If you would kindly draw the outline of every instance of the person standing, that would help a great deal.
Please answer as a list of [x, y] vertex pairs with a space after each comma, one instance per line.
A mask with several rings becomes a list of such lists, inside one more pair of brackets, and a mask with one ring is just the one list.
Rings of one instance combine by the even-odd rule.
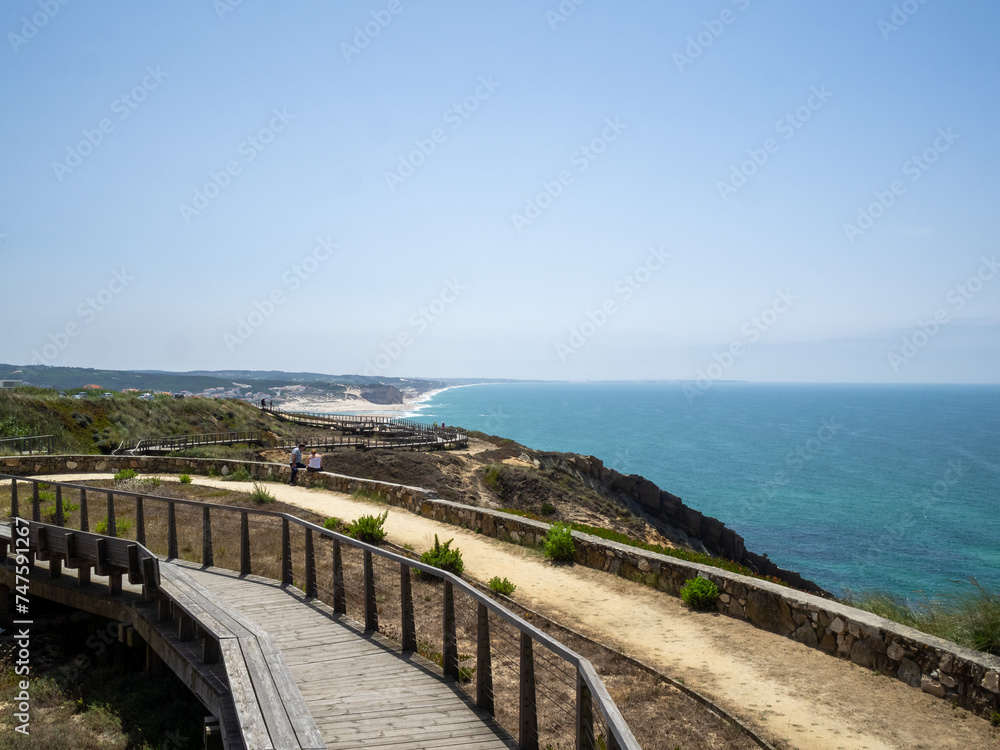
[[295, 485], [297, 470], [301, 468], [306, 468], [305, 464], [302, 463], [302, 449], [306, 447], [304, 443], [301, 443], [294, 447], [291, 456], [291, 476], [290, 485]]

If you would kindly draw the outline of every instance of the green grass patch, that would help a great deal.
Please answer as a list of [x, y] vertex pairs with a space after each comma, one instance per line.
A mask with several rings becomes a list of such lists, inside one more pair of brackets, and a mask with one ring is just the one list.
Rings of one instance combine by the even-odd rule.
[[489, 586], [492, 591], [507, 596], [511, 596], [516, 589], [516, 585], [511, 582], [505, 577], [501, 579], [499, 576], [495, 576], [489, 580]]
[[252, 481], [253, 477], [249, 471], [245, 466], [240, 466], [221, 478], [224, 481]]
[[262, 484], [260, 482], [254, 481], [252, 486], [252, 490], [248, 493], [249, 499], [256, 503], [262, 504], [265, 503], [271, 503], [276, 501], [276, 497]]
[[[133, 522], [129, 519], [125, 518], [121, 518], [116, 520], [115, 526], [116, 530], [116, 536], [120, 538], [126, 536], [133, 526]], [[97, 522], [94, 528], [94, 532], [98, 534], [108, 534], [108, 520], [105, 518]]]
[[388, 497], [380, 491], [365, 487], [361, 487], [353, 492], [352, 497], [353, 499], [365, 501], [365, 500], [383, 503], [388, 503]]
[[884, 591], [874, 591], [850, 595], [845, 601], [851, 606], [868, 611], [885, 618], [972, 649], [1000, 656], [1000, 596], [984, 587], [972, 577], [965, 582], [956, 582], [952, 591], [937, 598], [921, 602], [912, 603], [901, 597]]
[[188, 474], [184, 473], [179, 475], [178, 479], [181, 484], [192, 484], [192, 477]]

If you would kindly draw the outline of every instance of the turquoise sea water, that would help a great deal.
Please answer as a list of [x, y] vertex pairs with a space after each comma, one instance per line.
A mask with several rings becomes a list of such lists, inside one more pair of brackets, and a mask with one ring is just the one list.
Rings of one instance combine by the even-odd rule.
[[971, 577], [1000, 590], [1000, 386], [935, 386], [815, 385], [718, 383], [691, 399], [676, 383], [546, 383], [483, 385], [450, 389], [434, 396], [414, 415], [423, 422], [440, 421], [511, 438], [531, 448], [592, 454], [620, 472], [642, 474], [698, 510], [722, 520], [745, 538], [749, 548], [841, 595], [848, 590], [882, 588], [907, 596], [944, 593], [953, 581]]

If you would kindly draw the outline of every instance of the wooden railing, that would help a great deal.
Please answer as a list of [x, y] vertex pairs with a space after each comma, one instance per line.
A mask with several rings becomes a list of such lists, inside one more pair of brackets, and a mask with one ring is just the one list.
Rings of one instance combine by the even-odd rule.
[[54, 453], [55, 436], [51, 435], [16, 437], [0, 439], [0, 455], [45, 453], [50, 454]]
[[254, 443], [262, 445], [266, 442], [263, 430], [252, 430], [250, 431], [232, 431], [146, 438], [134, 440], [123, 441], [114, 454], [121, 454], [126, 453], [139, 454], [156, 451], [172, 451], [207, 445], [232, 445], [236, 443]]
[[[82, 531], [88, 530], [90, 498], [97, 493], [105, 496], [108, 534], [117, 534], [116, 519], [128, 518], [137, 543], [164, 551], [168, 559], [179, 557], [181, 533], [200, 522], [200, 540], [185, 535], [184, 548], [203, 565], [229, 567], [243, 574], [258, 573], [301, 588], [306, 595], [327, 602], [335, 612], [353, 615], [370, 631], [381, 631], [398, 641], [405, 652], [418, 652], [436, 663], [525, 748], [532, 749], [574, 738], [576, 748], [639, 750], [639, 746], [591, 663], [455, 575], [415, 560], [354, 539], [286, 513], [255, 507], [228, 506], [64, 483], [45, 482], [55, 489], [54, 518], [56, 526], [65, 526], [64, 492], [78, 494], [78, 522]], [[11, 516], [21, 515], [20, 486], [31, 484], [31, 518], [40, 518], [39, 480], [0, 475], [11, 482]], [[224, 544], [216, 544], [215, 538], [225, 535]], [[213, 521], [228, 516], [230, 523]], [[195, 554], [199, 540], [202, 552]]]
[[[259, 748], [319, 749], [327, 747], [273, 638], [239, 613], [218, 601], [176, 566], [161, 565], [158, 557], [143, 545], [135, 541], [65, 528], [58, 525], [26, 520], [13, 514], [11, 527], [0, 526], [0, 560], [6, 559], [9, 546], [31, 568], [33, 560], [48, 561], [48, 579], [62, 578], [62, 565], [77, 570], [78, 585], [82, 588], [91, 584], [91, 568], [96, 576], [107, 577], [107, 596], [122, 594], [122, 576], [127, 575], [130, 584], [142, 584], [142, 599], [157, 603], [157, 612], [150, 623], [137, 623], [134, 609], [131, 627], [138, 628], [151, 647], [155, 630], [164, 631], [164, 624], [176, 623], [175, 637], [179, 641], [201, 640], [200, 662], [206, 664], [224, 663], [229, 685], [229, 696], [221, 701], [219, 718], [225, 747], [252, 750]], [[163, 653], [175, 670], [189, 671], [184, 662], [171, 659], [171, 654]], [[239, 726], [240, 738], [226, 736], [226, 726]], [[264, 696], [278, 696], [278, 705], [271, 705]], [[17, 504], [15, 489], [11, 500]], [[227, 721], [230, 712], [236, 721]]]

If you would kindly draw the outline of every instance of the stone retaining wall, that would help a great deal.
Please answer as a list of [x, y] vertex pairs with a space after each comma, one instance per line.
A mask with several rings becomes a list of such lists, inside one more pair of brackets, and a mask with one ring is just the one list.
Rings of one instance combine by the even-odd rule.
[[[851, 607], [775, 584], [617, 543], [573, 531], [576, 542], [576, 563], [639, 581], [676, 596], [686, 580], [699, 575], [714, 581], [722, 593], [717, 607], [720, 612], [868, 667], [987, 717], [1000, 710], [1000, 657], [976, 652]], [[470, 529], [498, 539], [532, 547], [540, 546], [548, 528], [548, 524], [501, 512], [440, 500], [434, 492], [414, 487], [323, 472], [309, 473], [301, 469], [298, 476], [302, 486], [324, 488], [349, 494], [362, 489], [380, 493], [392, 505], [435, 520]], [[0, 458], [0, 472], [15, 475], [109, 472], [131, 467], [142, 473], [228, 474], [243, 465], [257, 479], [288, 481], [289, 466], [217, 459], [114, 456], [32, 456]]]

